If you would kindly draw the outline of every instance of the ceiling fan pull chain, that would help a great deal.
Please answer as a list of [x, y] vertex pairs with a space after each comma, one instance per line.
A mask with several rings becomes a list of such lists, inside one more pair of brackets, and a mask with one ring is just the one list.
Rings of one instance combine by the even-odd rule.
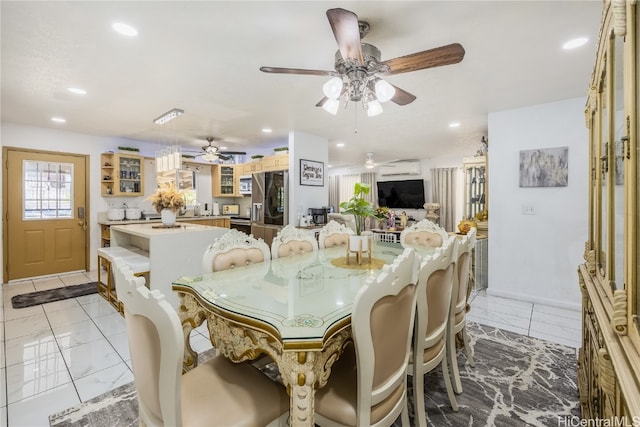
[[354, 103], [354, 107], [355, 121], [354, 128], [355, 126], [354, 133], [357, 134], [358, 132], [358, 120], [357, 113], [358, 111], [357, 104]]

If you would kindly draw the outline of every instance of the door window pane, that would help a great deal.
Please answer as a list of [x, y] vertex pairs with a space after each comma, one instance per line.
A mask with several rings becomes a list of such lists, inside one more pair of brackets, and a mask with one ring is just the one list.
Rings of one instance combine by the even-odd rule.
[[69, 219], [73, 218], [73, 164], [24, 160], [23, 165], [23, 219], [27, 220], [64, 218]]

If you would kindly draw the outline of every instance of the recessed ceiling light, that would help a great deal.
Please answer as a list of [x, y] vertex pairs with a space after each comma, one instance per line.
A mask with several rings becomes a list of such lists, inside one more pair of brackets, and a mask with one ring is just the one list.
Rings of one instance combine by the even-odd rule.
[[327, 165], [328, 168], [332, 168], [332, 165], [330, 164]]
[[577, 48], [586, 44], [589, 38], [585, 37], [580, 37], [568, 41], [563, 44], [562, 47], [563, 49], [568, 50], [572, 49]]
[[460, 126], [460, 122], [451, 122], [449, 125], [450, 128], [456, 128]]
[[66, 123], [66, 119], [65, 119], [61, 117], [53, 117], [52, 116], [51, 121], [58, 123]]
[[262, 131], [264, 133], [271, 133], [272, 131], [272, 129], [270, 128], [263, 128]]
[[130, 37], [134, 37], [138, 35], [138, 33], [137, 29], [127, 24], [121, 22], [117, 22], [112, 24], [112, 29], [122, 35]]
[[336, 143], [336, 147], [344, 147], [345, 144], [343, 143]]
[[225, 150], [229, 147], [225, 146], [220, 146], [219, 149], [221, 150]]
[[68, 91], [77, 95], [86, 95], [87, 93], [84, 89], [72, 87], [67, 88]]

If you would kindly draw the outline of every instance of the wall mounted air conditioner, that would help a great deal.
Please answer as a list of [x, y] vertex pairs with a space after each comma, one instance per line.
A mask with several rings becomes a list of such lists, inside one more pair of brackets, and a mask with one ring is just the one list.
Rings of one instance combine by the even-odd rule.
[[420, 175], [421, 173], [420, 160], [401, 160], [398, 161], [382, 165], [379, 168], [379, 174], [382, 176], [413, 175]]

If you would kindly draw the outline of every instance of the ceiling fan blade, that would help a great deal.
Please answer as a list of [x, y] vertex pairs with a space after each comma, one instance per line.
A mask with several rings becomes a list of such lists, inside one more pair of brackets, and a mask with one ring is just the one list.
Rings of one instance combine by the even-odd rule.
[[452, 64], [461, 62], [464, 57], [465, 51], [463, 47], [458, 43], [454, 43], [449, 45], [411, 54], [396, 58], [382, 62], [390, 67], [390, 71], [387, 75], [392, 75]]
[[364, 63], [362, 52], [359, 26], [358, 22], [358, 18], [356, 14], [350, 11], [340, 8], [328, 9], [326, 13], [342, 56], [344, 60], [352, 59], [356, 60], [360, 64]]
[[316, 104], [314, 105], [317, 107], [322, 107], [329, 98], [325, 96], [326, 97], [324, 97]]
[[324, 70], [299, 69], [293, 68], [269, 67], [260, 67], [260, 70], [267, 73], [291, 74], [306, 75], [331, 76], [335, 76], [339, 75], [334, 71]]
[[392, 85], [395, 89], [395, 94], [390, 100], [400, 106], [406, 105], [412, 102], [416, 99], [416, 96], [394, 85]]

